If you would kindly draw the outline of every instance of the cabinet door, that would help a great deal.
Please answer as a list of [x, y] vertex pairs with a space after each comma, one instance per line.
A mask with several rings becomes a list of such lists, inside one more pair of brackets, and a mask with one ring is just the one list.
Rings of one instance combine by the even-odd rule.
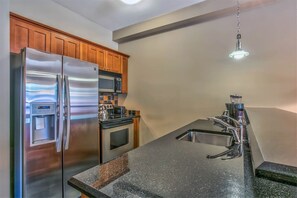
[[108, 71], [112, 71], [113, 63], [113, 53], [109, 52], [107, 52], [106, 63], [106, 65], [105, 70]]
[[140, 147], [139, 146], [139, 130], [140, 118], [133, 118], [134, 128], [134, 148]]
[[65, 49], [66, 43], [65, 45], [65, 40], [62, 36], [55, 33], [51, 33], [51, 53], [63, 55], [65, 54]]
[[75, 39], [59, 34], [52, 32], [51, 35], [51, 52], [57, 54], [63, 55], [75, 58], [80, 58], [80, 48], [79, 41]]
[[15, 53], [19, 53], [22, 48], [27, 47], [33, 48], [41, 51], [50, 52], [50, 31], [47, 30], [16, 19], [12, 18], [11, 17], [10, 24], [10, 51]]
[[98, 56], [97, 51], [99, 50], [95, 47], [90, 45], [88, 45], [88, 52], [87, 54], [88, 58], [88, 62], [92, 62], [93, 63], [98, 64]]
[[80, 59], [86, 61], [94, 63], [99, 65], [99, 69], [104, 70], [105, 70], [105, 64], [106, 54], [104, 50], [98, 47], [90, 45], [86, 43], [82, 42], [80, 42]]
[[121, 73], [122, 71], [122, 66], [121, 62], [122, 57], [119, 55], [111, 52], [107, 52], [106, 65], [105, 71], [109, 71], [117, 73]]
[[98, 51], [97, 50], [98, 57], [98, 61], [99, 69], [104, 70], [105, 70], [106, 66], [106, 54], [105, 50], [98, 48], [97, 47]]
[[88, 44], [83, 42], [80, 42], [80, 60], [87, 61], [88, 61], [88, 54], [87, 56], [88, 50]]
[[27, 24], [21, 22], [14, 19], [11, 19], [10, 22], [10, 51], [15, 53], [19, 53], [22, 48], [30, 46], [29, 45], [29, 38], [30, 26]]
[[128, 92], [128, 59], [127, 57], [123, 57], [122, 62], [122, 92], [123, 94], [127, 94]]
[[122, 57], [120, 55], [116, 54], [114, 54], [113, 57], [112, 71], [118, 73], [122, 73], [122, 60], [121, 62]]
[[103, 49], [90, 45], [89, 44], [88, 51], [88, 61], [91, 62], [98, 64], [100, 69], [105, 70], [105, 51]]
[[29, 41], [29, 47], [32, 48], [42, 51], [50, 52], [50, 32], [46, 30], [36, 27], [33, 26], [31, 30], [30, 28]]
[[66, 44], [65, 49], [65, 53], [64, 55], [75, 58], [79, 59], [80, 57], [79, 48], [80, 50], [79, 45], [79, 41], [71, 38], [68, 38], [65, 43]]

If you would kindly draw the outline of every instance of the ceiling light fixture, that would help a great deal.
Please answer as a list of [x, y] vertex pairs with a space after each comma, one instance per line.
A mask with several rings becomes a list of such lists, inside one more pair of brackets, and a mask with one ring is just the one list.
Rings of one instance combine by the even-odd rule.
[[241, 45], [241, 41], [240, 26], [240, 7], [239, 0], [237, 0], [237, 16], [236, 14], [237, 20], [237, 34], [236, 39], [237, 37], [236, 47], [235, 51], [233, 51], [230, 55], [229, 53], [229, 57], [237, 60], [241, 59], [249, 55], [249, 52], [243, 50]]
[[120, 0], [126, 4], [131, 5], [139, 3], [141, 0]]

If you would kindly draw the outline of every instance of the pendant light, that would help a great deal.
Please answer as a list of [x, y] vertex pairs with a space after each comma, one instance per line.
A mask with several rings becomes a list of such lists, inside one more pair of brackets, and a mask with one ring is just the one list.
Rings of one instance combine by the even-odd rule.
[[249, 52], [243, 50], [241, 45], [241, 41], [240, 26], [240, 7], [239, 0], [237, 0], [237, 15], [236, 13], [237, 21], [237, 33], [236, 40], [237, 38], [236, 46], [236, 50], [229, 54], [229, 57], [237, 60], [241, 59], [249, 55]]

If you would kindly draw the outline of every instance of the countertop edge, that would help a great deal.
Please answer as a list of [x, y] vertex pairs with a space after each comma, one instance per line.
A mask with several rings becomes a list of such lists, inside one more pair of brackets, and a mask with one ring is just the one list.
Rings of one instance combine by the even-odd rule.
[[275, 163], [266, 161], [264, 161], [260, 166], [256, 168], [255, 173], [256, 176], [259, 177], [269, 179], [273, 181], [279, 182], [291, 185], [297, 186], [297, 169], [296, 167], [280, 164]]
[[250, 123], [247, 127], [248, 139], [251, 151], [252, 160], [253, 170], [255, 174], [255, 169], [258, 167], [265, 161], [260, 148], [258, 144], [257, 140], [252, 128], [252, 123]]
[[67, 182], [70, 186], [81, 192], [81, 193], [86, 195], [90, 197], [103, 198], [108, 198], [110, 197], [105, 194], [92, 187], [91, 186], [84, 183], [79, 180], [72, 177]]
[[[274, 181], [292, 185], [297, 186], [297, 167], [292, 166], [268, 161], [265, 159], [262, 153], [261, 148], [257, 140], [255, 133], [253, 129], [253, 123], [251, 122], [247, 127], [248, 138], [251, 151], [252, 164], [253, 168], [254, 175], [258, 177], [265, 178]], [[274, 110], [278, 110], [280, 109], [275, 108], [271, 108]]]

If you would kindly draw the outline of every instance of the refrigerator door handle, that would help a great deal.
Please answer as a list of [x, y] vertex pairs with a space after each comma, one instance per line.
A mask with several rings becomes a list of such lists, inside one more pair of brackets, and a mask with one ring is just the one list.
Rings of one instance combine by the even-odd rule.
[[63, 127], [64, 129], [63, 122], [63, 98], [62, 100], [63, 91], [62, 78], [60, 74], [57, 75], [58, 90], [57, 99], [58, 105], [57, 103], [58, 110], [57, 114], [58, 118], [58, 137], [56, 141], [56, 148], [57, 152], [61, 152], [62, 143]]
[[70, 132], [70, 121], [71, 115], [70, 108], [71, 110], [70, 105], [70, 95], [69, 82], [69, 78], [66, 74], [64, 77], [65, 83], [65, 87], [66, 95], [65, 99], [66, 107], [66, 116], [65, 114], [66, 120], [66, 139], [64, 147], [66, 151], [67, 149], [68, 151], [69, 146]]

